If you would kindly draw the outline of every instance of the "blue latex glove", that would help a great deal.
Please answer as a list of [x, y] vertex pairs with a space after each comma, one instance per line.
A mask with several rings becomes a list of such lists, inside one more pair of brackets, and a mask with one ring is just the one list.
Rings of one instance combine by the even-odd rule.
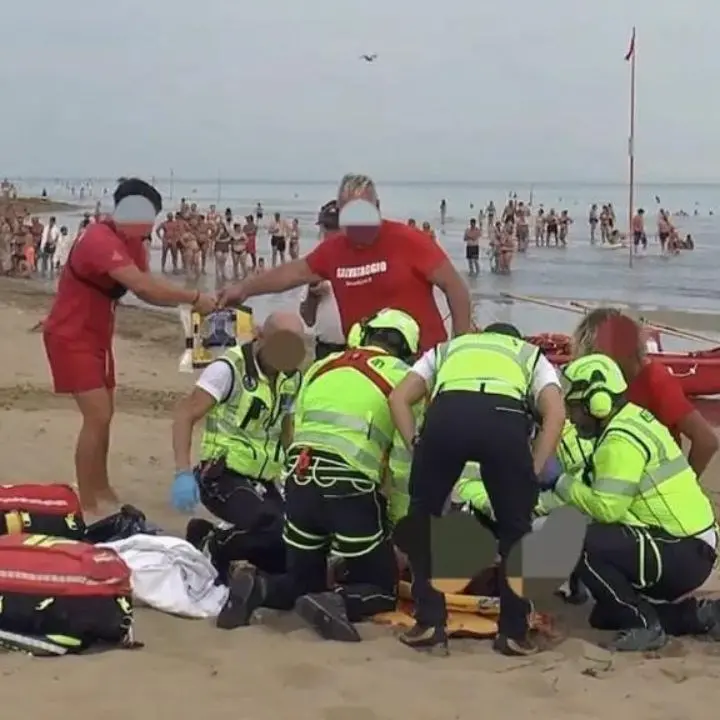
[[194, 474], [192, 470], [183, 470], [175, 472], [175, 478], [172, 487], [172, 503], [175, 508], [182, 512], [191, 512], [199, 502], [199, 488]]
[[552, 456], [547, 462], [545, 466], [538, 475], [538, 481], [542, 490], [553, 490], [555, 487], [559, 478], [562, 473], [562, 468], [559, 461], [556, 456]]

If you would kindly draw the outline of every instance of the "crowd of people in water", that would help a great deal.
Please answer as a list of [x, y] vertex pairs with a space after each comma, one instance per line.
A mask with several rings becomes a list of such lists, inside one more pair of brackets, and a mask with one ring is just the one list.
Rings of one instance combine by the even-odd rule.
[[[208, 273], [208, 260], [212, 258], [216, 283], [241, 279], [252, 273], [264, 272], [266, 260], [262, 252], [263, 239], [267, 239], [269, 260], [272, 267], [300, 257], [301, 226], [298, 218], [287, 219], [277, 212], [266, 215], [262, 203], [258, 202], [253, 212], [238, 215], [229, 207], [221, 213], [213, 203], [205, 211], [183, 197], [176, 212], [169, 212], [154, 232], [160, 246], [160, 271], [183, 274], [195, 280]], [[542, 204], [534, 208], [512, 194], [500, 212], [493, 201], [470, 218], [463, 236], [468, 273], [472, 278], [480, 273], [482, 255], [486, 257], [492, 273], [510, 274], [517, 253], [526, 253], [532, 241], [537, 248], [566, 248], [574, 220], [566, 209], [545, 208]], [[15, 184], [4, 181], [0, 189], [0, 240], [0, 274], [22, 277], [51, 277], [62, 268], [75, 241], [89, 224], [101, 219], [101, 202], [97, 202], [94, 212], [86, 212], [75, 229], [59, 224], [54, 216], [43, 220], [18, 204]], [[634, 214], [629, 234], [622, 233], [616, 226], [616, 215], [612, 203], [592, 203], [587, 216], [590, 245], [625, 246], [631, 241], [636, 252], [646, 252], [648, 244], [646, 212], [641, 208]], [[656, 223], [656, 234], [662, 256], [673, 256], [695, 247], [691, 234], [682, 237], [669, 211], [659, 207]], [[406, 223], [439, 240], [430, 222], [409, 218]], [[444, 198], [439, 205], [440, 233], [444, 234], [448, 219], [448, 203]], [[74, 197], [92, 197], [93, 189], [82, 184], [75, 189]]]

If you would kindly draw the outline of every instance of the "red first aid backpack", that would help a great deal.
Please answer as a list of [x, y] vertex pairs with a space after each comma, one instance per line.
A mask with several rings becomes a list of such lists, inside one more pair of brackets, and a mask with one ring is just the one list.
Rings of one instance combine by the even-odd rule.
[[68, 539], [41, 535], [20, 534], [0, 536], [0, 646], [5, 635], [28, 636], [60, 646], [67, 652], [78, 652], [98, 642], [114, 645], [128, 645], [132, 644], [133, 611], [129, 568], [114, 550]]
[[79, 499], [73, 488], [68, 485], [56, 484], [28, 484], [0, 485], [0, 535], [24, 533], [49, 535], [78, 540], [84, 537], [86, 528]]

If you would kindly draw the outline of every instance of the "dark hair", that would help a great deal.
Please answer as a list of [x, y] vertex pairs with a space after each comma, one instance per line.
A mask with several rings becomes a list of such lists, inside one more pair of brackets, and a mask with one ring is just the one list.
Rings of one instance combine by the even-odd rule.
[[160, 213], [162, 209], [162, 198], [158, 190], [145, 181], [139, 178], [122, 178], [113, 194], [113, 199], [116, 206], [126, 197], [135, 196], [139, 196], [143, 197], [152, 203], [156, 213]]
[[517, 327], [510, 323], [500, 322], [496, 322], [486, 326], [483, 330], [483, 332], [495, 333], [519, 339], [523, 337], [521, 333]]
[[367, 328], [364, 332], [362, 340], [362, 345], [379, 345], [388, 351], [395, 357], [407, 363], [409, 363], [414, 360], [414, 356], [410, 349], [406, 340], [402, 333], [396, 329], [392, 328]]
[[339, 228], [339, 210], [337, 200], [332, 200], [322, 206], [318, 214], [317, 225], [327, 231], [336, 230]]

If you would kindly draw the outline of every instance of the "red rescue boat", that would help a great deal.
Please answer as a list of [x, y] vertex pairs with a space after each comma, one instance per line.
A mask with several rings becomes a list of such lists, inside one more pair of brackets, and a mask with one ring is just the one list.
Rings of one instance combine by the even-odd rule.
[[[665, 365], [670, 373], [680, 380], [686, 396], [693, 397], [720, 395], [720, 346], [707, 350], [687, 352], [664, 352], [660, 350], [659, 338], [655, 337], [650, 340], [658, 347], [658, 352], [648, 352], [648, 357]], [[551, 362], [558, 367], [570, 362], [570, 337], [563, 334], [544, 333], [527, 337], [526, 340], [540, 347]]]

